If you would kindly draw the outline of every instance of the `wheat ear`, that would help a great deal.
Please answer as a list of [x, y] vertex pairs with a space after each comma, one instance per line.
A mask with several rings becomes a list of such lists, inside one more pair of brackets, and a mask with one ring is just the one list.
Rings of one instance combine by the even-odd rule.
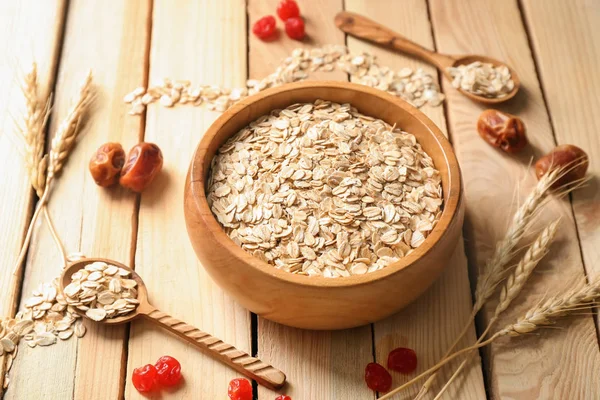
[[600, 297], [600, 279], [593, 283], [585, 285], [581, 288], [571, 290], [562, 295], [556, 296], [545, 301], [528, 310], [526, 314], [515, 323], [507, 326], [500, 332], [510, 336], [518, 336], [529, 333], [541, 328], [555, 324], [557, 319], [567, 316], [572, 312], [587, 308], [598, 307], [596, 302]]
[[[17, 260], [13, 269], [13, 275], [16, 276], [20, 275], [26, 253], [30, 242], [34, 224], [46, 205], [50, 194], [51, 184], [57, 173], [61, 170], [74, 143], [78, 132], [78, 124], [82, 116], [92, 99], [92, 75], [90, 71], [80, 89], [78, 97], [69, 111], [66, 117], [61, 123], [52, 141], [48, 160], [48, 164], [45, 187], [31, 220]], [[15, 283], [12, 295], [16, 295], [17, 288]]]
[[[475, 293], [475, 301], [471, 314], [467, 320], [463, 329], [445, 354], [442, 359], [452, 352], [466, 333], [475, 317], [489, 298], [494, 292], [499, 283], [503, 280], [510, 269], [508, 264], [513, 255], [514, 249], [523, 236], [525, 229], [543, 203], [553, 183], [567, 172], [563, 169], [554, 169], [541, 178], [514, 215], [506, 235], [496, 245], [493, 255], [487, 262], [478, 278]], [[434, 373], [424, 384], [414, 400], [422, 399], [429, 390], [436, 377]]]
[[92, 99], [92, 74], [90, 70], [80, 90], [78, 97], [69, 110], [68, 114], [59, 126], [52, 140], [51, 145], [48, 169], [48, 180], [52, 180], [57, 173], [61, 170], [74, 144], [79, 130], [77, 129], [83, 114], [90, 103]]
[[486, 340], [474, 345], [455, 352], [439, 362], [435, 365], [399, 387], [379, 398], [379, 400], [386, 400], [430, 374], [437, 371], [443, 366], [457, 357], [464, 354], [485, 346], [491, 343], [500, 337], [507, 336], [516, 337], [533, 332], [541, 328], [553, 325], [561, 318], [569, 315], [571, 312], [598, 307], [596, 302], [600, 297], [600, 279], [593, 283], [585, 285], [579, 289], [574, 289], [569, 291], [564, 294], [553, 297], [533, 307], [521, 318], [516, 323], [508, 325]]
[[[500, 314], [506, 310], [514, 299], [518, 296], [534, 269], [548, 252], [556, 234], [561, 219], [557, 219], [545, 228], [538, 236], [522, 257], [517, 266], [507, 278], [501, 290], [499, 302], [492, 317], [484, 331], [476, 342], [477, 345], [484, 339], [498, 318]], [[444, 393], [458, 376], [470, 358], [468, 356], [460, 365], [445, 385], [441, 388], [439, 393], [435, 396], [434, 400], [439, 400]]]
[[538, 209], [547, 195], [551, 186], [565, 173], [564, 169], [554, 169], [542, 177], [513, 217], [512, 221], [505, 236], [501, 241], [497, 243], [493, 256], [487, 263], [477, 282], [475, 293], [476, 302], [475, 305], [479, 310], [494, 292], [496, 287], [504, 278], [508, 270], [506, 267], [512, 256], [514, 248], [523, 236], [526, 227], [535, 215]]
[[50, 111], [50, 98], [46, 101], [41, 101], [38, 96], [37, 65], [33, 62], [31, 71], [24, 76], [21, 85], [21, 89], [25, 102], [25, 112], [22, 119], [22, 126], [17, 126], [18, 130], [25, 142], [25, 163], [28, 173], [31, 185], [35, 189], [38, 196], [41, 197], [45, 186], [46, 174], [48, 159], [44, 154], [44, 149], [45, 129]]

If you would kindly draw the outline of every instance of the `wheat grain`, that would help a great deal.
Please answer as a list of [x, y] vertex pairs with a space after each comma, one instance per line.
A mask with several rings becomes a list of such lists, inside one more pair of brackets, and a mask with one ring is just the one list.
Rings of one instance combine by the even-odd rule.
[[52, 180], [55, 175], [61, 170], [74, 144], [79, 131], [78, 126], [83, 115], [92, 98], [92, 73], [90, 71], [80, 89], [78, 97], [71, 107], [67, 115], [58, 128], [52, 140], [49, 160], [47, 180]]

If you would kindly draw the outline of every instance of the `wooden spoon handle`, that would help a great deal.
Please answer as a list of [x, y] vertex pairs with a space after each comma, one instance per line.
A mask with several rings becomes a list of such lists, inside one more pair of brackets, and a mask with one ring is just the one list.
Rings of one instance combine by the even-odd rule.
[[150, 308], [146, 313], [142, 314], [148, 319], [160, 325], [176, 335], [194, 345], [203, 351], [208, 353], [243, 374], [255, 380], [262, 385], [274, 389], [280, 388], [285, 384], [286, 378], [285, 374], [272, 366], [261, 361], [211, 335], [200, 330], [154, 308]]
[[338, 28], [350, 35], [373, 42], [377, 44], [405, 52], [415, 56], [435, 65], [442, 70], [452, 65], [456, 61], [452, 57], [440, 54], [427, 49], [416, 43], [411, 41], [388, 28], [374, 21], [355, 13], [343, 11], [336, 15], [335, 19], [335, 23]]

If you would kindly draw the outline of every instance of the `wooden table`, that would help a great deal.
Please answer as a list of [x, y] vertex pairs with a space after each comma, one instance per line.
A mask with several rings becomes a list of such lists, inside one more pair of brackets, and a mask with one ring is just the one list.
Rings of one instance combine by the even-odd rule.
[[[413, 347], [419, 355], [419, 371], [435, 364], [456, 336], [472, 308], [471, 290], [478, 268], [490, 254], [493, 242], [505, 232], [508, 218], [535, 181], [528, 166], [531, 157], [539, 157], [558, 144], [573, 143], [589, 151], [593, 181], [566, 200], [552, 200], [539, 216], [540, 225], [559, 216], [564, 217], [559, 240], [500, 324], [511, 321], [543, 296], [567, 287], [577, 280], [597, 278], [600, 272], [600, 193], [597, 175], [600, 171], [600, 34], [600, 3], [594, 0], [403, 0], [310, 0], [300, 1], [310, 39], [303, 44], [282, 36], [276, 43], [263, 43], [250, 34], [251, 22], [274, 11], [278, 0], [133, 1], [2, 1], [0, 3], [0, 189], [0, 240], [2, 244], [0, 282], [2, 316], [12, 313], [20, 301], [8, 295], [13, 281], [11, 272], [36, 200], [15, 141], [13, 117], [18, 117], [18, 73], [37, 61], [43, 93], [54, 92], [54, 111], [48, 132], [54, 133], [87, 69], [93, 68], [98, 93], [78, 143], [52, 193], [50, 212], [68, 251], [116, 259], [134, 266], [145, 279], [155, 305], [260, 357], [285, 371], [290, 382], [287, 392], [295, 400], [375, 399], [363, 381], [364, 365], [374, 360], [384, 363], [389, 350], [399, 346]], [[531, 145], [519, 158], [502, 154], [484, 143], [475, 132], [475, 122], [483, 107], [458, 94], [445, 79], [441, 83], [448, 100], [443, 107], [423, 109], [451, 139], [462, 167], [467, 203], [464, 238], [439, 281], [414, 304], [392, 317], [361, 328], [332, 332], [313, 332], [288, 328], [257, 317], [235, 303], [211, 281], [196, 258], [187, 237], [183, 219], [182, 198], [185, 175], [194, 147], [217, 114], [203, 108], [150, 106], [143, 117], [131, 117], [121, 98], [130, 90], [165, 77], [232, 87], [266, 75], [295, 47], [345, 42], [353, 52], [369, 51], [377, 54], [384, 65], [422, 67], [435, 75], [437, 71], [417, 61], [347, 37], [334, 27], [333, 16], [342, 9], [365, 14], [429, 48], [450, 54], [481, 53], [506, 61], [518, 71], [524, 87], [520, 96], [500, 109], [519, 115], [527, 125]], [[6, 399], [90, 399], [143, 398], [130, 384], [132, 370], [165, 354], [176, 356], [183, 365], [185, 383], [175, 391], [164, 391], [155, 398], [192, 399], [225, 399], [228, 381], [238, 374], [151, 325], [141, 321], [128, 326], [106, 328], [89, 324], [87, 336], [43, 348], [21, 347], [10, 374]], [[484, 350], [446, 395], [447, 399], [600, 399], [600, 355], [595, 317], [585, 315], [557, 328], [519, 339], [503, 340]], [[164, 174], [140, 197], [124, 190], [102, 190], [94, 184], [85, 166], [94, 149], [106, 141], [120, 141], [127, 149], [142, 139], [160, 144], [165, 156]], [[37, 224], [24, 270], [21, 301], [41, 282], [49, 281], [60, 272], [60, 260], [46, 226]], [[486, 321], [486, 311], [468, 333], [470, 343]], [[275, 399], [274, 392], [258, 387], [258, 399]], [[317, 75], [321, 78], [347, 80], [345, 73]], [[453, 370], [447, 367], [441, 374], [446, 380]], [[394, 374], [395, 385], [408, 379]]]

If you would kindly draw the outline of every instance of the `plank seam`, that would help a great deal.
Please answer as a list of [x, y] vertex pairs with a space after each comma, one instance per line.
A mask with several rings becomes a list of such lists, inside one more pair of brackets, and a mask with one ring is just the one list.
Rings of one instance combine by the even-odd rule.
[[[146, 45], [144, 53], [144, 63], [142, 83], [144, 87], [148, 87], [150, 64], [150, 56], [152, 37], [154, 2], [153, 0], [147, 0], [149, 5], [146, 20]], [[129, 355], [129, 344], [131, 336], [131, 323], [128, 323], [125, 328], [123, 346], [121, 365], [121, 370], [119, 386], [119, 399], [125, 399], [125, 394], [127, 374], [127, 367]], [[141, 202], [141, 194], [136, 194], [134, 209], [131, 220], [132, 230], [130, 248], [129, 265], [135, 270], [135, 260], [139, 226], [139, 214]], [[140, 116], [140, 125], [138, 135], [140, 141], [144, 141], [146, 127], [147, 115], [147, 107]]]
[[[468, 256], [467, 247], [465, 243], [465, 228], [467, 215], [463, 224], [462, 233], [463, 238], [462, 243], [462, 250], [465, 256], [467, 271], [467, 278], [471, 292], [471, 307], [474, 303], [474, 286], [472, 282], [470, 270], [470, 260]], [[491, 394], [489, 388], [489, 378], [486, 367], [485, 349], [481, 347], [478, 351], [481, 364], [481, 368], [483, 379], [483, 386], [487, 399], [491, 399]], [[448, 97], [442, 105], [443, 114], [447, 132], [447, 138], [450, 143], [454, 147], [452, 132], [452, 128], [450, 122], [450, 116], [448, 104]], [[432, 15], [430, 0], [425, 0], [427, 14], [434, 51], [438, 52], [438, 47]], [[474, 328], [476, 337], [479, 337], [482, 330], [480, 318], [476, 317], [471, 324]], [[446, 94], [444, 90], [443, 81], [445, 78], [442, 71], [438, 71], [437, 75], [440, 92]]]

